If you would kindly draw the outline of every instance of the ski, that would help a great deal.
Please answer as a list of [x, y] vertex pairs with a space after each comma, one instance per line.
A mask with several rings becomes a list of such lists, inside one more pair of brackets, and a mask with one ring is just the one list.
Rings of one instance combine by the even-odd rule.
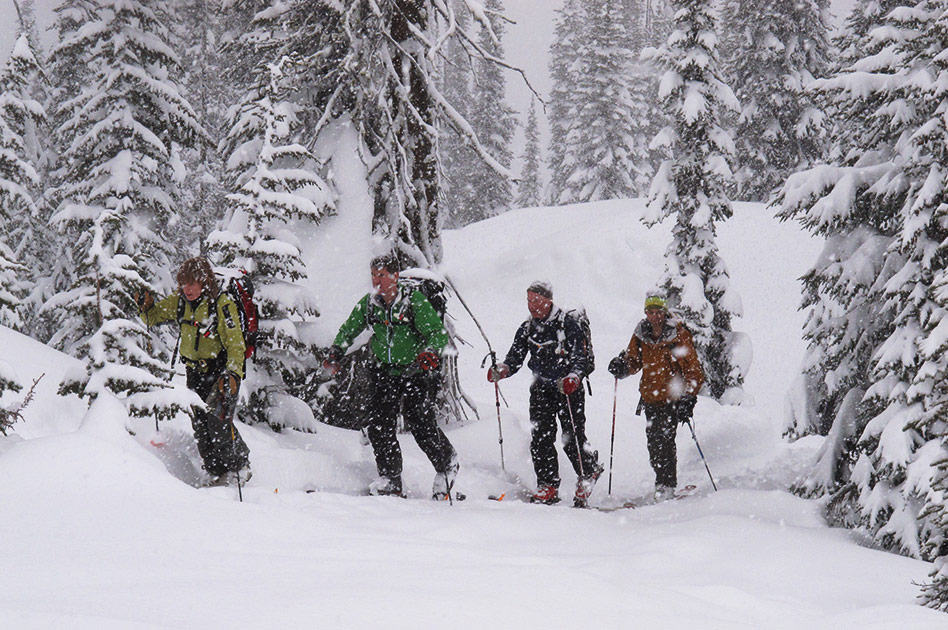
[[432, 500], [439, 501], [447, 501], [451, 500], [458, 501], [463, 501], [467, 498], [466, 494], [459, 492], [455, 491], [451, 493], [450, 497], [446, 494], [439, 493], [432, 496]]
[[608, 513], [629, 509], [634, 509], [642, 505], [631, 501], [627, 501], [622, 504], [613, 506], [596, 506], [587, 504], [584, 508]]
[[688, 484], [679, 489], [676, 490], [673, 499], [678, 500], [685, 498], [691, 495], [697, 488], [697, 486], [692, 484]]
[[[631, 509], [648, 505], [656, 505], [662, 502], [655, 502], [653, 497], [645, 497], [638, 499], [630, 500], [615, 506], [574, 505], [574, 507], [580, 507], [597, 510], [603, 512], [613, 512], [625, 509]], [[677, 490], [673, 496], [667, 500], [680, 500], [692, 495], [697, 488], [694, 484], [689, 484]]]

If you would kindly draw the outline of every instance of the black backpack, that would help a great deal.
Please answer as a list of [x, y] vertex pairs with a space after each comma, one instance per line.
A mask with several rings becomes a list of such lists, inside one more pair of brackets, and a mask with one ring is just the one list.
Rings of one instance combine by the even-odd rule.
[[443, 322], [446, 313], [447, 305], [447, 298], [446, 287], [444, 283], [434, 279], [428, 278], [407, 277], [403, 279], [404, 283], [412, 288], [421, 292], [427, 299]]
[[588, 316], [584, 307], [567, 310], [562, 310], [563, 318], [562, 323], [565, 337], [565, 318], [569, 317], [575, 321], [579, 327], [582, 333], [581, 348], [586, 361], [587, 368], [585, 372], [579, 375], [582, 379], [588, 377], [595, 369], [595, 359], [591, 335], [591, 328]]

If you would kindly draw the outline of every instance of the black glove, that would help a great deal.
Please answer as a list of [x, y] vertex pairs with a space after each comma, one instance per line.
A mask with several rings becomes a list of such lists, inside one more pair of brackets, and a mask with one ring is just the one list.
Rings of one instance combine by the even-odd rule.
[[620, 379], [628, 376], [628, 367], [623, 356], [619, 355], [611, 360], [608, 365], [608, 371], [615, 377]]
[[332, 345], [329, 349], [327, 355], [322, 364], [323, 368], [327, 371], [330, 376], [333, 376], [340, 371], [340, 361], [344, 354], [344, 352], [340, 346], [336, 345]]
[[150, 310], [154, 305], [154, 298], [153, 294], [146, 290], [142, 290], [141, 292], [136, 291], [133, 296], [134, 299], [141, 313], [144, 313]]
[[696, 396], [690, 395], [685, 395], [675, 402], [675, 410], [678, 421], [683, 424], [689, 422], [692, 418], [695, 405], [697, 401]]

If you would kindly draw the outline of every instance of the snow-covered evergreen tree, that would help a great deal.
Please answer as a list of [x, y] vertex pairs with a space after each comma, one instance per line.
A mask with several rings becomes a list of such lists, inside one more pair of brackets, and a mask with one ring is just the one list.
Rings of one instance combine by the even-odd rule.
[[204, 251], [204, 239], [224, 216], [225, 190], [223, 182], [223, 158], [216, 148], [224, 136], [225, 115], [234, 93], [226, 83], [230, 76], [220, 49], [222, 26], [222, 0], [176, 0], [173, 12], [182, 58], [183, 75], [181, 81], [201, 125], [209, 135], [209, 141], [199, 143], [197, 147], [183, 150], [182, 160], [186, 167], [186, 173], [182, 188], [180, 219], [174, 231], [174, 239], [180, 250], [198, 254]]
[[28, 268], [21, 264], [22, 257], [33, 237], [33, 225], [38, 213], [36, 201], [40, 193], [40, 182], [36, 166], [42, 154], [37, 132], [45, 117], [45, 110], [31, 95], [31, 86], [40, 79], [39, 65], [31, 49], [27, 35], [23, 33], [18, 39], [0, 76], [0, 217], [3, 227], [0, 237], [0, 324], [20, 330], [22, 326], [22, 303], [29, 290], [28, 281]]
[[809, 309], [804, 334], [809, 344], [801, 376], [796, 385], [784, 431], [793, 437], [815, 432], [830, 435], [819, 464], [799, 488], [806, 494], [826, 492], [847, 480], [854, 461], [854, 445], [862, 431], [856, 408], [870, 385], [871, 357], [883, 339], [890, 334], [894, 311], [879, 295], [886, 281], [902, 263], [896, 258], [887, 261], [886, 254], [898, 230], [903, 197], [876, 194], [876, 185], [889, 178], [897, 139], [907, 131], [902, 116], [893, 119], [888, 108], [900, 99], [895, 95], [893, 76], [906, 60], [900, 41], [910, 33], [887, 22], [875, 2], [857, 6], [847, 22], [850, 26], [845, 45], [847, 63], [833, 77], [815, 82], [812, 88], [833, 116], [831, 156], [836, 164], [823, 164], [790, 177], [776, 201], [783, 217], [798, 219], [807, 229], [827, 240], [822, 255], [804, 278], [804, 308]]
[[536, 109], [536, 100], [532, 99], [525, 129], [525, 144], [522, 159], [522, 168], [515, 202], [515, 206], [520, 208], [540, 206], [543, 202], [542, 197], [543, 186], [541, 168], [542, 159], [538, 119]]
[[668, 122], [659, 102], [655, 98], [658, 88], [659, 76], [653, 65], [642, 59], [642, 51], [647, 47], [657, 46], [666, 40], [671, 28], [670, 20], [665, 18], [664, 3], [652, 2], [631, 2], [628, 26], [629, 48], [632, 53], [632, 63], [629, 73], [629, 107], [634, 124], [630, 132], [632, 147], [632, 177], [636, 196], [642, 197], [646, 196], [656, 170], [665, 157], [662, 147], [653, 145], [653, 139]]
[[714, 398], [730, 402], [740, 402], [743, 378], [749, 363], [749, 342], [746, 335], [732, 331], [732, 319], [743, 314], [740, 298], [730, 285], [727, 269], [715, 243], [717, 224], [731, 216], [732, 208], [725, 190], [730, 177], [729, 160], [734, 143], [720, 123], [724, 108], [737, 108], [733, 93], [722, 79], [716, 52], [717, 40], [711, 6], [704, 0], [684, 0], [671, 4], [676, 9], [675, 28], [664, 47], [645, 52], [664, 71], [658, 95], [673, 123], [661, 131], [659, 143], [668, 147], [671, 157], [661, 165], [653, 182], [649, 200], [649, 222], [656, 222], [674, 216], [673, 241], [667, 251], [667, 265], [662, 284], [672, 307], [676, 309], [693, 333], [706, 375], [708, 389]]
[[[932, 523], [941, 533], [940, 539], [929, 540], [931, 550], [927, 555], [934, 558], [934, 567], [931, 573], [932, 582], [924, 585], [919, 599], [922, 604], [943, 612], [948, 612], [948, 545], [945, 540], [945, 532], [948, 532], [948, 443], [942, 442], [942, 457], [935, 462], [936, 467], [936, 475], [931, 487], [931, 491], [936, 499], [930, 502], [929, 511], [924, 515], [931, 517]], [[941, 546], [935, 544], [936, 540]]]
[[88, 86], [91, 80], [89, 52], [75, 35], [83, 26], [92, 20], [96, 9], [94, 0], [65, 0], [55, 10], [56, 17], [53, 28], [57, 35], [56, 43], [51, 47], [46, 63], [49, 86], [46, 103], [49, 133], [46, 144], [44, 161], [47, 165], [45, 193], [39, 206], [39, 215], [34, 223], [34, 242], [41, 255], [26, 262], [33, 274], [34, 280], [32, 291], [27, 301], [27, 308], [32, 314], [27, 323], [29, 335], [45, 342], [49, 340], [59, 325], [52, 313], [41, 308], [54, 294], [69, 287], [75, 279], [75, 270], [67, 256], [49, 257], [47, 251], [63, 251], [79, 237], [74, 233], [60, 233], [52, 223], [51, 219], [68, 188], [64, 183], [72, 167], [69, 160], [82, 157], [67, 153], [76, 132], [69, 123], [76, 117], [80, 102], [78, 97], [83, 86]]
[[739, 198], [758, 201], [766, 200], [773, 190], [784, 182], [789, 174], [814, 164], [823, 157], [825, 137], [824, 114], [816, 103], [814, 93], [806, 91], [814, 79], [826, 76], [830, 60], [828, 4], [827, 0], [728, 0], [724, 6], [723, 32], [727, 33], [725, 44], [729, 84], [734, 86], [742, 109], [735, 129], [736, 153], [740, 164], [735, 176]]
[[548, 164], [550, 175], [548, 200], [551, 206], [559, 204], [567, 189], [567, 175], [575, 169], [575, 154], [569, 150], [568, 142], [573, 120], [582, 104], [574, 88], [579, 78], [581, 61], [578, 52], [584, 39], [586, 17], [583, 0], [566, 0], [556, 14], [555, 37], [550, 49], [549, 73], [552, 84], [549, 100], [549, 114], [550, 140], [548, 154]]
[[258, 86], [251, 92], [253, 99], [245, 102], [234, 112], [227, 144], [232, 147], [227, 163], [236, 191], [228, 196], [231, 209], [224, 228], [208, 236], [208, 246], [220, 264], [245, 270], [256, 288], [255, 297], [259, 307], [261, 339], [245, 392], [249, 397], [248, 411], [255, 421], [279, 423], [273, 413], [282, 403], [282, 397], [300, 386], [316, 365], [319, 348], [305, 333], [306, 323], [318, 315], [314, 296], [302, 285], [308, 274], [302, 258], [300, 232], [308, 224], [315, 224], [333, 208], [327, 184], [316, 173], [317, 161], [306, 148], [291, 140], [298, 132], [297, 106], [290, 102], [285, 71], [293, 64], [287, 57], [280, 63], [258, 68]]
[[[431, 267], [441, 261], [441, 213], [438, 184], [442, 163], [437, 147], [437, 129], [450, 125], [463, 135], [488, 167], [510, 178], [509, 170], [489, 153], [471, 125], [445, 97], [440, 88], [437, 59], [448, 41], [460, 38], [472, 55], [503, 63], [480, 46], [475, 35], [457, 28], [457, 19], [444, 3], [383, 0], [367, 5], [356, 0], [348, 0], [335, 12], [338, 23], [334, 32], [345, 34], [337, 49], [342, 53], [324, 67], [324, 73], [338, 79], [329, 97], [315, 104], [320, 121], [350, 118], [363, 144], [363, 154], [370, 167], [370, 189], [375, 202], [373, 229], [378, 238], [390, 242], [409, 266]], [[463, 8], [481, 28], [492, 29], [490, 19], [480, 3], [465, 0]], [[336, 3], [316, 2], [331, 14]]]
[[944, 386], [946, 301], [944, 291], [948, 266], [944, 250], [948, 234], [945, 193], [948, 131], [943, 118], [946, 106], [944, 44], [948, 25], [942, 2], [922, 2], [915, 6], [893, 8], [884, 14], [869, 6], [870, 15], [879, 15], [883, 28], [873, 28], [871, 20], [860, 18], [869, 28], [862, 39], [854, 38], [850, 50], [864, 50], [868, 56], [857, 58], [837, 76], [816, 85], [835, 97], [834, 109], [851, 116], [838, 126], [841, 134], [836, 151], [844, 166], [817, 168], [790, 179], [781, 196], [786, 209], [851, 246], [841, 254], [833, 250], [815, 271], [825, 279], [828, 299], [815, 299], [813, 312], [821, 326], [810, 356], [845, 357], [824, 380], [831, 393], [842, 398], [833, 416], [829, 439], [813, 472], [798, 485], [807, 493], [834, 492], [831, 513], [836, 521], [860, 529], [881, 546], [927, 559], [944, 553], [945, 535], [938, 518], [946, 499], [937, 482], [937, 462], [945, 457], [947, 391]]
[[[471, 222], [478, 213], [479, 203], [476, 192], [476, 180], [481, 162], [476, 152], [466, 141], [466, 137], [446, 121], [439, 130], [439, 147], [443, 168], [442, 178], [444, 198], [444, 226], [450, 228], [457, 228]], [[460, 116], [468, 120], [475, 105], [473, 95], [474, 71], [473, 60], [465, 41], [452, 38], [445, 45], [441, 86], [445, 99], [453, 105]], [[470, 16], [463, 9], [463, 0], [452, 0], [451, 4], [456, 22], [456, 28], [462, 31], [470, 31]]]
[[138, 318], [134, 293], [146, 289], [156, 293], [171, 286], [169, 275], [174, 257], [169, 250], [167, 231], [176, 214], [176, 174], [182, 170], [174, 163], [175, 145], [193, 146], [204, 134], [173, 78], [179, 72], [178, 59], [166, 43], [169, 34], [155, 12], [153, 1], [99, 0], [89, 21], [77, 30], [70, 41], [60, 43], [60, 50], [86, 51], [90, 74], [89, 86], [82, 89], [60, 134], [71, 139], [62, 158], [66, 166], [55, 223], [63, 233], [74, 237], [62, 255], [74, 269], [73, 282], [43, 305], [58, 324], [50, 343], [85, 360], [85, 374], [68, 374], [61, 389], [93, 397], [106, 390], [125, 398], [131, 414], [167, 416], [189, 408], [198, 398], [181, 387], [170, 387], [167, 355], [154, 357], [146, 350], [153, 339]]
[[[0, 361], [0, 397], [4, 392], [11, 391], [16, 392], [21, 391], [22, 386], [18, 381], [15, 372], [7, 361]], [[0, 435], [7, 435], [12, 426], [20, 417], [18, 405], [14, 404], [9, 407], [0, 406]]]
[[42, 47], [37, 26], [36, 9], [34, 0], [13, 0], [17, 21], [18, 27], [17, 31], [19, 35], [25, 35], [28, 41], [29, 47], [37, 58], [41, 55]]
[[[632, 175], [635, 170], [635, 121], [630, 90], [630, 73], [634, 61], [629, 47], [623, 0], [586, 0], [581, 10], [565, 4], [557, 31], [566, 41], [557, 40], [550, 54], [565, 57], [551, 60], [551, 72], [554, 84], [551, 100], [562, 98], [566, 101], [551, 110], [551, 123], [557, 132], [551, 148], [555, 203], [568, 203], [628, 197], [634, 194], [635, 186]], [[581, 14], [583, 19], [578, 33], [563, 33], [564, 26], [576, 21]]]
[[[509, 168], [512, 161], [512, 142], [516, 126], [515, 112], [505, 101], [506, 84], [502, 69], [492, 58], [504, 58], [502, 39], [504, 32], [502, 16], [503, 7], [500, 0], [487, 0], [484, 4], [486, 18], [491, 28], [481, 27], [479, 35], [481, 47], [490, 57], [476, 56], [474, 60], [474, 80], [472, 92], [473, 100], [467, 118], [485, 150], [505, 168]], [[487, 166], [474, 152], [473, 190], [477, 204], [464, 224], [491, 217], [509, 210], [513, 197], [513, 188], [510, 177]]]

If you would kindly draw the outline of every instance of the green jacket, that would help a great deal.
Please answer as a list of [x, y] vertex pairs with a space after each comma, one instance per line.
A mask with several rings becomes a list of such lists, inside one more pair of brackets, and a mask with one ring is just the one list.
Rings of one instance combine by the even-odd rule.
[[344, 350], [351, 346], [357, 336], [371, 326], [373, 334], [370, 342], [371, 348], [378, 362], [395, 367], [409, 366], [423, 350], [430, 350], [440, 355], [449, 340], [444, 324], [426, 297], [419, 291], [400, 284], [398, 295], [390, 306], [385, 306], [378, 294], [368, 294], [361, 299], [339, 331], [333, 342]]
[[[244, 373], [245, 353], [245, 344], [236, 304], [226, 293], [222, 293], [217, 299], [216, 317], [209, 316], [210, 301], [207, 296], [202, 295], [195, 308], [181, 294], [175, 293], [159, 301], [142, 316], [147, 326], [155, 325], [171, 321], [179, 321], [181, 328], [179, 352], [185, 363], [193, 366], [202, 360], [208, 360], [218, 357], [222, 351], [226, 351], [226, 370], [243, 378]], [[179, 320], [178, 316], [179, 300], [183, 303], [183, 313]]]

